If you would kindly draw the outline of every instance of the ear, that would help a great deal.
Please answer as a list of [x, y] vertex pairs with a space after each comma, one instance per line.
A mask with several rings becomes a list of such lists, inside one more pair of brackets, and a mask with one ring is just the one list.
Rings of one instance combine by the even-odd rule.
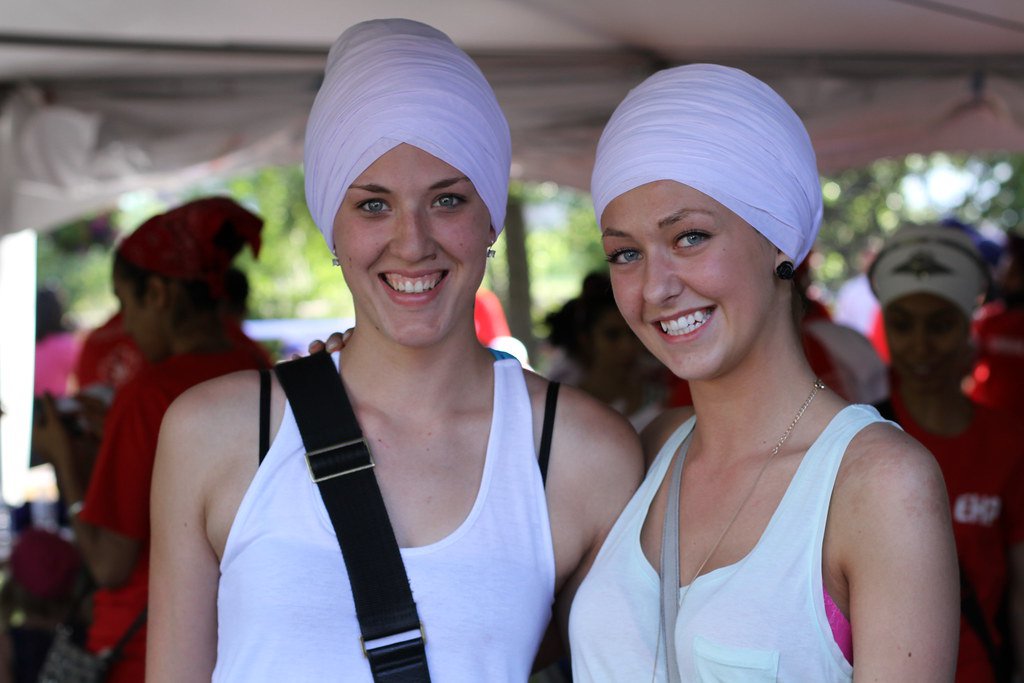
[[492, 245], [497, 241], [498, 233], [493, 226], [493, 225], [489, 227], [489, 243]]
[[147, 278], [143, 299], [143, 304], [148, 307], [165, 308], [169, 306], [171, 297], [170, 286], [169, 282], [163, 278], [155, 275], [152, 275]]

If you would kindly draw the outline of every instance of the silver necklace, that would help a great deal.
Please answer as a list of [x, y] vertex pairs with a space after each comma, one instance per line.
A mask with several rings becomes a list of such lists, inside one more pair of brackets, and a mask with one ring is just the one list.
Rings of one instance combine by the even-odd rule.
[[[720, 535], [686, 585], [686, 589], [679, 599], [677, 613], [681, 608], [694, 582], [700, 575], [707, 563], [716, 551], [737, 519], [739, 514], [751, 497], [764, 472], [777, 455], [816, 396], [819, 391], [826, 388], [824, 383], [819, 379], [815, 379], [811, 391], [782, 435], [762, 465], [747, 492], [741, 500], [730, 519], [723, 529]], [[656, 674], [657, 665], [662, 637], [662, 629], [667, 628], [665, 624], [660, 623], [655, 655], [655, 669], [652, 673], [652, 683]], [[667, 662], [667, 666], [672, 667], [674, 662]]]

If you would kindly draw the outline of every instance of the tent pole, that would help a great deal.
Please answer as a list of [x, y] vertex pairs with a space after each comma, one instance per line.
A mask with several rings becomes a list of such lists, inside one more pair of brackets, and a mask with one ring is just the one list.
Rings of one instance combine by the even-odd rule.
[[511, 333], [526, 346], [531, 362], [536, 360], [536, 340], [533, 334], [531, 310], [530, 277], [526, 246], [526, 231], [521, 203], [517, 199], [510, 197], [507, 208], [504, 233], [508, 265], [507, 316]]
[[34, 346], [37, 234], [30, 230], [23, 230], [0, 238], [0, 309], [3, 313], [3, 324], [0, 328], [0, 402], [4, 413], [0, 423], [0, 486], [4, 503], [18, 506], [24, 499], [26, 491], [33, 413], [34, 368], [35, 350]]

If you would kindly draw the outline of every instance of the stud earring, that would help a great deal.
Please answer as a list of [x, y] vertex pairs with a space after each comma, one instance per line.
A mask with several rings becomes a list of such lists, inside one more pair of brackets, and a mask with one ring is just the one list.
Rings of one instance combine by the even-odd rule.
[[795, 274], [794, 265], [792, 262], [787, 260], [779, 264], [775, 270], [775, 273], [778, 278], [782, 280], [792, 280]]
[[340, 263], [335, 251], [332, 250], [332, 265], [336, 267], [340, 267]]
[[493, 259], [496, 254], [495, 250], [492, 248], [488, 247], [486, 251], [486, 258], [491, 259], [492, 257]]

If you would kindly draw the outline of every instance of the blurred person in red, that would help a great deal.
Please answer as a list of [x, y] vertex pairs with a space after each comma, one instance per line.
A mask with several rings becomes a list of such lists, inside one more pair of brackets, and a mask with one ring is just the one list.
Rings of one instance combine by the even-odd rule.
[[511, 332], [500, 300], [496, 294], [486, 289], [480, 288], [475, 295], [474, 316], [474, 321], [477, 337], [481, 344], [488, 346], [495, 338], [511, 336]]
[[[100, 451], [90, 479], [86, 479], [75, 457], [68, 432], [58, 418], [52, 399], [47, 401], [43, 425], [36, 429], [36, 442], [55, 467], [59, 487], [85, 564], [100, 588], [94, 599], [94, 616], [87, 647], [95, 653], [113, 645], [142, 613], [148, 602], [149, 545], [149, 496], [153, 463], [161, 420], [171, 402], [187, 389], [206, 380], [236, 371], [264, 367], [262, 362], [230, 341], [221, 318], [226, 272], [233, 258], [246, 244], [258, 254], [262, 220], [228, 198], [214, 197], [193, 201], [148, 220], [117, 247], [113, 270], [114, 291], [121, 305], [122, 324], [148, 363], [118, 391], [106, 420]], [[145, 628], [132, 635], [107, 680], [119, 683], [144, 681]]]
[[74, 374], [79, 387], [84, 388], [103, 386], [115, 391], [134, 377], [146, 362], [144, 357], [133, 339], [124, 328], [122, 312], [119, 310], [101, 325], [88, 333], [84, 339]]
[[[957, 682], [972, 683], [1010, 680], [1008, 659], [1011, 654], [1019, 666], [1024, 660], [1024, 490], [1024, 444], [1020, 439], [1018, 418], [975, 403], [962, 392], [962, 381], [972, 364], [971, 319], [988, 288], [990, 270], [969, 235], [946, 225], [906, 226], [891, 238], [875, 261], [869, 277], [881, 304], [892, 367], [890, 400], [877, 406], [881, 414], [895, 421], [933, 453], [942, 471], [950, 502], [961, 577], [961, 619]], [[1001, 611], [1008, 610], [1011, 629], [1002, 624]]]
[[225, 295], [223, 301], [222, 317], [226, 332], [230, 340], [241, 349], [247, 350], [262, 364], [268, 367], [272, 364], [272, 359], [266, 348], [245, 333], [243, 325], [248, 313], [249, 282], [245, 273], [237, 267], [231, 266], [225, 276]]
[[1024, 408], [1024, 237], [1010, 234], [996, 273], [998, 299], [982, 307], [975, 321], [974, 328], [977, 347], [977, 359], [972, 374], [971, 399], [983, 405], [1011, 410], [1019, 416]]

